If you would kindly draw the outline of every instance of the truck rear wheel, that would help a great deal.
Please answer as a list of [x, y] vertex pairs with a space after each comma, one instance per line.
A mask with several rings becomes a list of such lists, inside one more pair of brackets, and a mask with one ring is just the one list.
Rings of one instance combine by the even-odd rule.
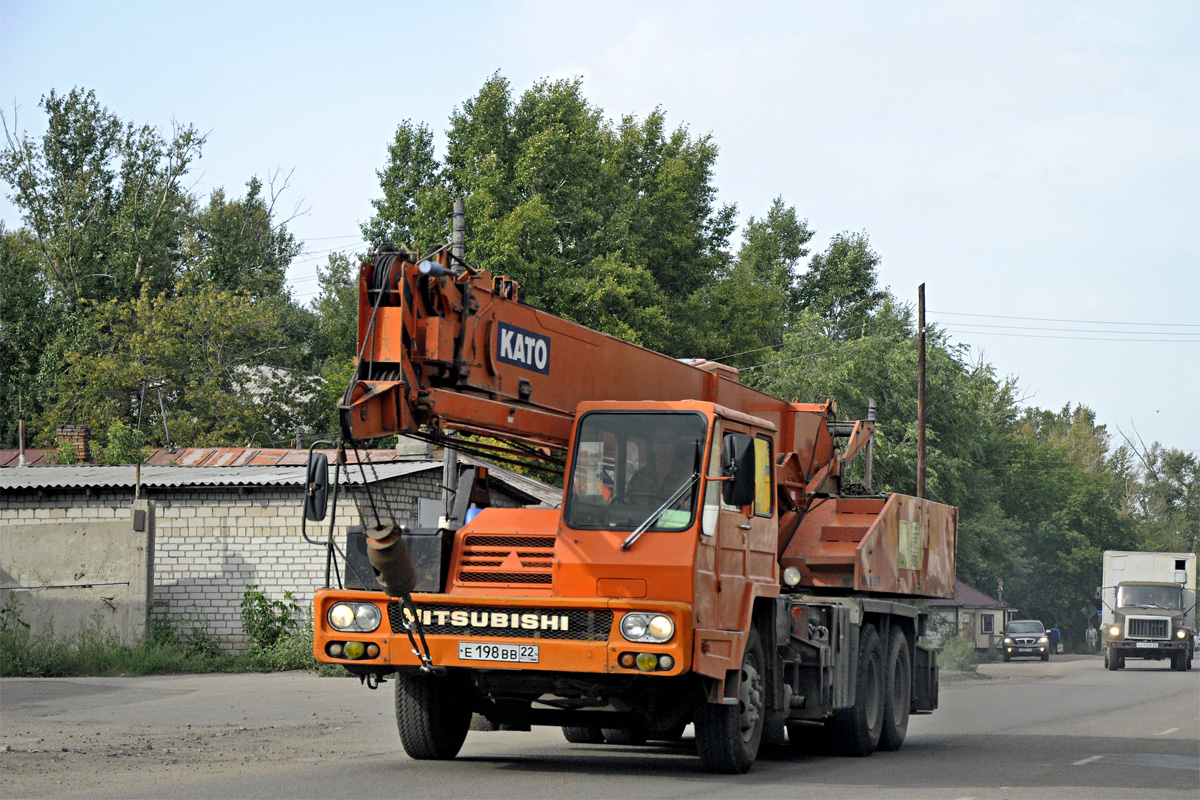
[[565, 738], [569, 743], [588, 744], [600, 744], [604, 742], [605, 738], [602, 730], [598, 727], [563, 726], [562, 731]]
[[863, 626], [860, 634], [858, 663], [856, 667], [855, 705], [851, 708], [838, 711], [829, 726], [833, 735], [833, 743], [839, 754], [855, 756], [869, 756], [878, 746], [882, 733], [884, 714], [883, 661], [882, 647], [875, 626], [868, 624]]
[[418, 674], [397, 676], [396, 685], [396, 718], [402, 744], [406, 753], [412, 758], [420, 760], [445, 760], [455, 758], [464, 743], [471, 721], [472, 713], [466, 702], [463, 688], [454, 678], [447, 676]]
[[757, 631], [752, 628], [747, 640], [740, 672], [738, 701], [736, 705], [724, 705], [705, 702], [702, 698], [697, 705], [694, 722], [697, 751], [705, 768], [711, 772], [726, 773], [743, 773], [748, 771], [757, 756], [762, 736], [765, 712], [765, 688], [763, 652]]
[[912, 687], [912, 676], [908, 642], [904, 631], [898, 627], [892, 627], [884, 672], [884, 711], [882, 728], [878, 749], [886, 751], [894, 751], [900, 748], [905, 738], [910, 714]]

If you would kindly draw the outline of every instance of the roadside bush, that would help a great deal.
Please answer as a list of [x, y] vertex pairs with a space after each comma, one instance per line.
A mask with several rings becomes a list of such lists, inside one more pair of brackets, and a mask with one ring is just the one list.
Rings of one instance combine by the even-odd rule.
[[938, 664], [940, 668], [945, 669], [969, 671], [975, 671], [977, 664], [977, 658], [974, 641], [966, 637], [956, 636], [946, 640], [938, 656]]
[[302, 669], [322, 675], [347, 675], [341, 667], [320, 664], [312, 657], [312, 625], [296, 626], [297, 605], [284, 603], [288, 616], [287, 633], [280, 635], [270, 646], [256, 646], [241, 655], [223, 652], [218, 639], [203, 620], [191, 623], [189, 631], [181, 632], [169, 618], [161, 617], [152, 620], [143, 639], [133, 646], [122, 645], [115, 633], [104, 628], [98, 618], [73, 637], [57, 637], [50, 631], [38, 634], [21, 617], [15, 594], [10, 592], [0, 610], [0, 677], [23, 677], [110, 676], [218, 672], [263, 672]]
[[270, 650], [297, 631], [297, 618], [300, 613], [299, 605], [295, 603], [291, 591], [285, 592], [283, 600], [273, 600], [268, 598], [258, 585], [251, 584], [246, 587], [241, 605], [241, 616], [243, 624], [243, 630], [254, 647]]

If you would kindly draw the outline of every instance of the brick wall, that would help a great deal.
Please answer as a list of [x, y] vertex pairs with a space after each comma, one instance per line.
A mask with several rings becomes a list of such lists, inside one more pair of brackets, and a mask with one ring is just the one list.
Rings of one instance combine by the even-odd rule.
[[[144, 488], [143, 495], [155, 504], [157, 525], [154, 553], [154, 617], [168, 617], [179, 631], [187, 632], [196, 625], [219, 637], [226, 648], [239, 650], [247, 644], [241, 627], [240, 606], [247, 584], [256, 584], [269, 598], [282, 600], [289, 590], [304, 613], [310, 611], [313, 593], [325, 583], [325, 548], [305, 543], [301, 536], [303, 494], [300, 487], [184, 487], [169, 490]], [[21, 524], [59, 520], [107, 521], [128, 516], [131, 491], [58, 489], [37, 491], [7, 491], [0, 495], [0, 523], [6, 535], [20, 535]], [[371, 485], [378, 514], [415, 527], [419, 498], [440, 499], [441, 471], [439, 467]], [[343, 487], [333, 537], [344, 548], [348, 526], [374, 522], [374, 514], [362, 487]], [[306, 523], [309, 537], [323, 542], [328, 534], [329, 516], [321, 523]], [[512, 497], [493, 489], [493, 504], [506, 507], [520, 505]]]

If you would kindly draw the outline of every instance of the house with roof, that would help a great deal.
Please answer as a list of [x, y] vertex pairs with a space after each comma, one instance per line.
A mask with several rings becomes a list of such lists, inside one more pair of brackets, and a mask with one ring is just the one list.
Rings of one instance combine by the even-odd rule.
[[928, 627], [930, 640], [936, 646], [940, 646], [945, 639], [957, 635], [974, 640], [976, 650], [989, 650], [996, 646], [1007, 624], [1017, 609], [1009, 606], [1000, 599], [994, 598], [957, 579], [953, 598], [933, 600], [929, 602], [931, 618]]
[[[442, 506], [442, 459], [423, 449], [414, 454], [381, 449], [351, 454], [338, 479], [338, 514], [319, 523], [304, 521], [307, 450], [195, 447], [176, 451], [157, 450], [143, 466], [48, 465], [45, 452], [25, 451], [25, 467], [14, 451], [0, 453], [0, 592], [14, 592], [20, 604], [60, 599], [59, 610], [54, 631], [65, 635], [89, 617], [106, 619], [129, 613], [116, 598], [120, 587], [138, 579], [112, 577], [113, 562], [132, 558], [126, 552], [143, 552], [150, 574], [147, 602], [155, 616], [168, 618], [180, 631], [202, 626], [231, 650], [245, 646], [239, 607], [248, 584], [258, 586], [270, 599], [282, 599], [288, 591], [302, 608], [310, 608], [313, 593], [327, 582], [326, 541], [330, 536], [339, 547], [338, 566], [329, 565], [330, 579], [335, 585], [345, 577], [344, 555], [361, 548], [363, 524], [378, 514], [412, 527], [436, 527]], [[493, 506], [560, 505], [561, 490], [504, 468], [488, 464], [489, 494]], [[125, 527], [144, 537], [134, 550], [96, 545], [97, 537], [124, 535]], [[484, 463], [460, 454], [460, 472], [483, 467]]]

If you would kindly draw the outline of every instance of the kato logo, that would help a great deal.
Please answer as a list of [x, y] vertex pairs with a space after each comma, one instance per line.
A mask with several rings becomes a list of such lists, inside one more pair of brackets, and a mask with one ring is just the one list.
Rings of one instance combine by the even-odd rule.
[[550, 338], [501, 322], [497, 330], [497, 357], [498, 361], [547, 375], [549, 374]]

